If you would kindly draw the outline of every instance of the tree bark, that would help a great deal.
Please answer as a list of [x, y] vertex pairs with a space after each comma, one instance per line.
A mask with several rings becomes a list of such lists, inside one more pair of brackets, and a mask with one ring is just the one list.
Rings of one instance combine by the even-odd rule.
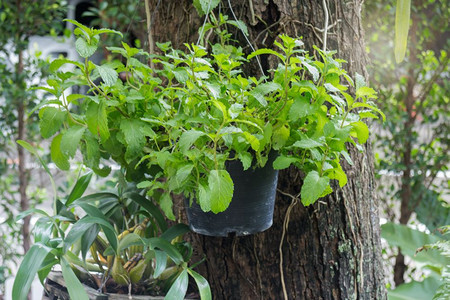
[[[386, 295], [381, 260], [380, 233], [378, 213], [378, 201], [375, 194], [372, 153], [371, 147], [367, 146], [363, 155], [352, 148], [351, 155], [355, 165], [344, 165], [348, 178], [348, 184], [342, 189], [336, 188], [334, 193], [309, 207], [305, 207], [300, 203], [290, 206], [293, 200], [279, 192], [276, 201], [273, 226], [263, 233], [244, 237], [215, 238], [192, 234], [191, 238], [199, 258], [206, 256], [206, 262], [198, 267], [200, 273], [206, 277], [211, 285], [214, 299], [283, 299], [286, 292], [288, 299], [384, 299]], [[322, 49], [323, 42], [324, 12], [322, 1], [300, 0], [253, 0], [249, 1], [230, 1], [238, 18], [244, 21], [249, 28], [249, 39], [256, 48], [270, 47], [278, 34], [283, 33], [293, 36], [302, 36], [308, 51], [315, 45]], [[329, 20], [327, 43], [328, 49], [337, 50], [337, 57], [347, 60], [346, 68], [352, 76], [357, 72], [366, 76], [366, 56], [361, 21], [361, 0], [343, 1], [327, 0]], [[172, 41], [174, 47], [180, 47], [182, 42], [196, 42], [197, 31], [203, 20], [199, 19], [190, 1], [171, 1], [164, 2], [155, 14], [153, 29], [154, 40], [159, 42]], [[294, 168], [280, 173], [278, 187], [282, 192], [294, 195], [300, 191], [302, 183], [300, 172]], [[219, 9], [233, 20], [227, 0], [223, 0]], [[241, 32], [235, 31], [235, 38], [240, 41], [244, 50], [249, 50]], [[288, 228], [283, 226], [288, 208], [292, 209], [287, 220]], [[264, 68], [271, 67], [271, 61], [262, 61]], [[151, 5], [154, 10], [157, 1], [153, 1]], [[253, 72], [259, 72], [256, 65]], [[283, 274], [284, 284], [280, 281]], [[284, 243], [280, 240], [284, 234]]]

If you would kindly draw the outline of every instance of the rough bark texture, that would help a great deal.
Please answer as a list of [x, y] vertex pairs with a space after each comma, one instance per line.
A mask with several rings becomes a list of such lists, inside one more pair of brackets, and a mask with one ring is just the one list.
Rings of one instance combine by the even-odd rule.
[[[282, 253], [282, 268], [285, 280], [285, 290], [289, 299], [385, 299], [385, 291], [382, 273], [378, 205], [374, 188], [372, 152], [368, 147], [364, 155], [352, 150], [353, 166], [345, 166], [349, 181], [346, 186], [310, 207], [304, 207], [299, 203], [294, 206], [290, 214], [284, 242], [280, 247], [280, 242], [283, 232], [283, 222], [292, 199], [279, 193], [277, 197], [273, 227], [263, 233], [245, 237], [214, 238], [197, 235], [191, 237], [199, 257], [206, 256], [206, 261], [197, 268], [210, 282], [215, 299], [283, 299], [283, 290], [280, 278], [280, 248]], [[309, 49], [315, 44], [322, 48], [324, 17], [322, 1], [292, 0], [254, 0], [250, 1], [231, 1], [237, 17], [248, 24], [252, 43], [257, 47], [271, 47], [277, 34], [284, 33], [294, 36], [301, 36]], [[328, 49], [338, 50], [337, 56], [348, 61], [346, 68], [352, 76], [356, 72], [365, 75], [366, 59], [361, 21], [361, 0], [345, 1], [327, 0], [329, 14]], [[154, 17], [153, 40], [161, 42], [171, 40], [176, 48], [183, 42], [196, 41], [197, 29], [201, 22], [189, 1], [170, 1], [162, 3]], [[279, 190], [294, 195], [300, 191], [302, 182], [299, 171], [292, 169], [280, 173]], [[227, 0], [221, 2], [220, 11], [232, 18]], [[245, 41], [237, 31], [236, 38], [245, 46]], [[271, 62], [263, 61], [264, 68], [270, 66]], [[153, 1], [153, 10], [158, 1]]]

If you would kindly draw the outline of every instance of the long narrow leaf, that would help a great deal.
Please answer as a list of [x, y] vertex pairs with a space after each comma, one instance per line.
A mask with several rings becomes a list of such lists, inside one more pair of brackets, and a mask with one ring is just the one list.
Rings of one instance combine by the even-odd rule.
[[187, 271], [194, 279], [197, 285], [201, 299], [202, 300], [208, 300], [212, 299], [211, 290], [208, 281], [202, 276], [196, 272], [191, 269], [187, 269]]
[[175, 238], [179, 236], [181, 236], [190, 231], [189, 227], [186, 224], [180, 223], [171, 227], [162, 234], [161, 235], [160, 237], [170, 242]]
[[35, 243], [29, 250], [25, 256], [20, 266], [18, 271], [13, 285], [12, 298], [16, 300], [26, 300], [29, 291], [32, 283], [37, 273], [48, 254], [52, 249], [40, 243]]
[[155, 220], [160, 228], [161, 231], [166, 231], [168, 227], [163, 215], [162, 214], [158, 208], [148, 199], [141, 195], [137, 193], [131, 193], [126, 195], [135, 202], [137, 203], [149, 213]]
[[411, 0], [397, 0], [396, 8], [395, 25], [395, 58], [397, 63], [402, 62], [405, 56], [409, 26], [410, 20], [410, 8]]
[[165, 297], [164, 299], [167, 300], [183, 300], [186, 293], [188, 285], [188, 274], [186, 270], [183, 270], [172, 285]]
[[74, 273], [66, 259], [63, 256], [61, 259], [61, 266], [62, 272], [66, 285], [68, 291], [71, 299], [82, 300], [89, 300], [89, 298], [86, 292], [86, 291], [79, 280]]
[[163, 251], [172, 259], [175, 264], [180, 265], [183, 261], [183, 257], [177, 249], [171, 243], [166, 240], [162, 238], [156, 237], [148, 239], [143, 239], [144, 242], [152, 249], [158, 248]]
[[69, 195], [65, 204], [67, 206], [68, 206], [75, 200], [81, 197], [85, 191], [89, 184], [92, 177], [92, 172], [89, 172], [78, 179], [74, 187]]

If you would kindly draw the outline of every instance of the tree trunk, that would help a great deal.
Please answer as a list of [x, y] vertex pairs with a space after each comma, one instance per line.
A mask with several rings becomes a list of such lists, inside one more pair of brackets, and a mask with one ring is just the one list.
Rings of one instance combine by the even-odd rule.
[[[337, 188], [334, 193], [309, 207], [305, 207], [300, 203], [290, 206], [293, 200], [279, 192], [277, 196], [273, 227], [263, 233], [244, 237], [215, 238], [192, 234], [192, 239], [199, 258], [206, 256], [206, 262], [198, 267], [200, 273], [206, 276], [211, 285], [214, 299], [282, 299], [287, 295], [288, 299], [382, 299], [386, 297], [381, 260], [380, 233], [378, 213], [378, 202], [375, 195], [372, 154], [371, 148], [367, 146], [364, 155], [353, 149], [351, 153], [354, 166], [344, 165], [348, 175], [348, 184], [342, 189]], [[270, 47], [278, 34], [283, 33], [293, 36], [302, 36], [308, 51], [315, 45], [323, 47], [324, 10], [321, 1], [293, 0], [252, 0], [248, 1], [230, 1], [238, 18], [244, 21], [249, 28], [251, 42], [256, 48]], [[366, 59], [361, 21], [361, 0], [341, 1], [327, 0], [329, 18], [328, 22], [327, 49], [338, 50], [337, 57], [347, 60], [346, 68], [352, 76], [357, 72], [366, 76]], [[182, 42], [196, 42], [197, 30], [202, 23], [192, 6], [192, 1], [171, 1], [162, 2], [155, 15], [152, 31], [154, 40], [159, 42], [172, 41], [175, 47], [180, 47]], [[302, 182], [299, 171], [291, 169], [280, 173], [278, 187], [280, 191], [294, 195], [300, 191]], [[227, 0], [223, 0], [219, 9], [233, 20]], [[248, 51], [247, 44], [238, 30], [234, 35]], [[150, 5], [152, 13], [158, 1], [153, 0]], [[263, 60], [263, 67], [268, 68], [272, 63]], [[285, 232], [283, 224], [287, 216], [287, 224]], [[288, 207], [291, 212], [287, 215]]]

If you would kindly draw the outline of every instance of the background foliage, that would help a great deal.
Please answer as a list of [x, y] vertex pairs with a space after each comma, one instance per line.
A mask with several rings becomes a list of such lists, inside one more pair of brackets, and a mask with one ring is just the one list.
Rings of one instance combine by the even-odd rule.
[[[380, 104], [388, 117], [386, 122], [379, 129], [375, 142], [380, 195], [385, 216], [390, 221], [425, 231], [445, 241], [449, 239], [440, 234], [437, 228], [450, 223], [448, 174], [449, 160], [449, 96], [450, 92], [448, 58], [448, 50], [450, 46], [448, 20], [450, 14], [448, 2], [430, 1], [412, 1], [410, 27], [405, 61], [399, 64], [394, 64], [394, 41], [395, 1], [388, 1], [367, 3], [365, 19], [369, 53], [372, 59], [372, 65], [370, 69], [372, 81], [380, 91]], [[428, 298], [438, 287], [430, 283], [432, 279], [429, 270], [437, 271], [438, 275], [445, 275], [445, 264], [436, 269], [406, 262], [417, 259], [412, 252], [407, 250], [408, 239], [390, 239], [392, 226], [384, 225], [383, 235], [394, 248], [385, 253], [392, 253], [393, 272], [388, 278], [390, 287], [397, 286], [396, 293], [416, 290], [420, 286], [428, 291]], [[402, 234], [413, 236], [420, 235], [414, 228], [403, 227]], [[424, 245], [417, 239], [413, 239], [416, 249]], [[418, 299], [420, 293], [411, 293], [417, 297], [407, 299]], [[422, 281], [427, 276], [427, 280], [420, 284], [414, 280]], [[408, 286], [401, 284], [412, 281]]]

